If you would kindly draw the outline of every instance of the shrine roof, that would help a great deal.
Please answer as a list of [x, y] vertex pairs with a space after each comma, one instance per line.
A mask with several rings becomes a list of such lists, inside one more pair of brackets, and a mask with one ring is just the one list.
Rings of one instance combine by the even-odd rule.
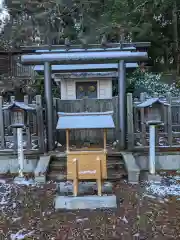
[[170, 105], [166, 103], [158, 98], [151, 98], [149, 99], [148, 99], [145, 101], [137, 105], [137, 108], [141, 108], [150, 107], [154, 104], [158, 104], [156, 103], [164, 105]]
[[4, 107], [3, 106], [3, 110], [10, 110], [14, 108], [18, 108], [23, 110], [26, 111], [35, 111], [35, 108], [31, 107], [23, 102], [13, 101], [15, 102], [13, 102], [10, 104]]
[[113, 112], [112, 111], [110, 112], [91, 112], [71, 113], [67, 113], [59, 112], [58, 115], [59, 117], [56, 129], [108, 129], [115, 128], [114, 122], [112, 116]]

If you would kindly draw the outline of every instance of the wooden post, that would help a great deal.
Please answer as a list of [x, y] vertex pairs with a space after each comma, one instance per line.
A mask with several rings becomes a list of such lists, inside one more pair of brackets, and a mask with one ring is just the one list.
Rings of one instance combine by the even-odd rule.
[[[37, 134], [37, 117], [34, 113], [32, 116], [33, 123], [32, 130], [33, 133]], [[32, 101], [33, 107], [36, 107], [36, 101]]]
[[164, 120], [163, 118], [164, 122], [164, 131], [166, 135], [167, 138], [168, 134], [168, 120], [167, 107], [165, 104], [163, 107], [163, 116]]
[[98, 192], [98, 196], [102, 196], [102, 171], [101, 164], [101, 160], [98, 156], [97, 158], [98, 166], [98, 177], [97, 182]]
[[78, 163], [77, 159], [75, 159], [73, 160], [75, 167], [74, 166], [75, 173], [73, 181], [73, 195], [76, 197], [78, 194]]
[[136, 132], [141, 129], [141, 126], [139, 124], [139, 113], [138, 115], [139, 111], [136, 107], [134, 107], [135, 104], [136, 106], [138, 102], [139, 105], [139, 99], [135, 98], [133, 101], [133, 108], [134, 122], [134, 128], [135, 132]]
[[[146, 144], [146, 128], [145, 117], [144, 108], [141, 108], [140, 111], [140, 115], [141, 129], [141, 133], [142, 145], [145, 146]], [[145, 93], [141, 93], [140, 96], [140, 101], [143, 102], [145, 101]]]
[[40, 152], [44, 153], [45, 151], [44, 130], [43, 112], [42, 103], [41, 95], [37, 95], [36, 98], [36, 111], [37, 117], [38, 139], [39, 148]]
[[104, 129], [103, 133], [105, 134], [103, 134], [104, 138], [104, 151], [106, 151], [107, 141], [107, 129]]
[[4, 123], [3, 108], [3, 98], [4, 97], [0, 96], [0, 129], [1, 143], [1, 149], [4, 149], [5, 147], [5, 137], [4, 134], [5, 136], [4, 131]]
[[118, 105], [119, 99], [118, 101], [118, 96], [117, 96], [113, 98], [112, 101], [113, 112], [114, 118], [113, 116], [115, 123], [115, 128], [113, 132], [114, 132], [114, 139], [112, 140], [118, 140], [119, 134], [119, 116], [118, 109]]
[[[17, 150], [17, 132], [15, 128], [14, 127], [12, 131], [13, 131], [14, 146], [14, 150]], [[14, 119], [14, 113], [11, 112], [11, 123], [12, 125], [14, 121], [13, 117]], [[13, 103], [15, 100], [15, 96], [11, 96], [10, 98], [10, 102]]]
[[133, 110], [133, 102], [132, 93], [128, 93], [127, 96], [127, 125], [128, 141], [128, 150], [133, 150], [134, 146], [134, 127]]
[[53, 121], [54, 119], [53, 124], [53, 128], [54, 140], [57, 141], [57, 133], [56, 129], [57, 119], [57, 98], [53, 98]]
[[[158, 130], [158, 126], [156, 126], [155, 129], [155, 146], [159, 146], [159, 137]], [[153, 94], [153, 98], [158, 98], [159, 96], [157, 92], [154, 92]], [[149, 133], [149, 143], [150, 141], [150, 131]]]
[[[30, 150], [31, 148], [31, 139], [30, 126], [30, 122], [29, 113], [25, 113], [27, 114], [27, 124], [26, 128], [27, 142], [27, 150]], [[28, 95], [24, 96], [24, 102], [27, 106], [28, 104], [28, 96], [26, 96]]]
[[167, 114], [168, 126], [168, 130], [167, 128], [168, 132], [168, 142], [169, 146], [172, 146], [172, 137], [173, 139], [172, 134], [172, 111], [171, 106], [172, 108], [171, 104], [172, 100], [171, 97], [171, 93], [169, 92], [166, 94], [167, 102], [169, 105], [167, 108]]
[[69, 152], [69, 129], [66, 129], [66, 151]]

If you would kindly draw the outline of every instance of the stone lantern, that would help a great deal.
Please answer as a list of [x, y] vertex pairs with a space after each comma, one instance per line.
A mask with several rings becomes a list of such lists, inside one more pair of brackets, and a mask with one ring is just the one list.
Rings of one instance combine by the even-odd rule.
[[145, 116], [145, 120], [148, 125], [157, 125], [162, 124], [163, 119], [162, 118], [163, 114], [164, 106], [168, 106], [168, 104], [163, 102], [158, 98], [151, 98], [137, 105], [137, 108], [144, 108]]
[[137, 105], [137, 108], [141, 109], [144, 108], [145, 116], [145, 120], [147, 125], [149, 125], [149, 136], [150, 134], [149, 143], [149, 170], [150, 174], [155, 174], [155, 128], [157, 125], [161, 125], [163, 124], [163, 120], [162, 118], [163, 114], [164, 106], [168, 106], [170, 104], [165, 103], [158, 98], [151, 98]]
[[16, 130], [17, 136], [18, 157], [19, 167], [19, 176], [22, 177], [23, 177], [24, 162], [23, 143], [23, 128], [25, 128], [25, 119], [28, 111], [35, 111], [35, 108], [33, 108], [29, 106], [22, 102], [20, 102], [14, 101], [14, 102], [7, 106], [3, 108], [3, 110], [7, 110], [12, 112], [12, 123], [10, 127]]

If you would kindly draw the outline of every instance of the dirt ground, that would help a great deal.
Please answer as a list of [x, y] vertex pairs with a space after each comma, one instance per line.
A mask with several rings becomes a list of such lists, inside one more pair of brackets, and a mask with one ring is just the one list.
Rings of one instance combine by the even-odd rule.
[[1, 183], [0, 186], [1, 205], [0, 212], [0, 239], [32, 239], [37, 239], [44, 240], [48, 239], [55, 240], [78, 239], [76, 240], [94, 239], [111, 240], [116, 239], [121, 240], [141, 239], [139, 240], [150, 239], [148, 240], [156, 239], [160, 240], [171, 239], [180, 239], [180, 202], [175, 197], [165, 201], [162, 199], [142, 197], [139, 191], [139, 186], [132, 186], [123, 182], [118, 184], [114, 184], [114, 193], [117, 195], [118, 209], [95, 210], [91, 211], [87, 210], [70, 212], [64, 211], [54, 210], [54, 197], [56, 193], [56, 186], [53, 182], [42, 186], [24, 186]]

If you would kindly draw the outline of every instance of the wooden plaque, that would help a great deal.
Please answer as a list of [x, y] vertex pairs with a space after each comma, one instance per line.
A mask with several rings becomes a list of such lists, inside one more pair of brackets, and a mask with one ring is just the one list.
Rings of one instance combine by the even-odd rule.
[[[102, 151], [75, 151], [73, 152], [69, 152], [67, 158], [67, 179], [72, 180], [76, 178], [76, 175], [79, 180], [85, 180], [98, 179], [101, 174], [101, 179], [107, 179], [107, 171], [106, 156], [106, 152]], [[99, 167], [99, 164], [101, 164], [101, 167]]]

